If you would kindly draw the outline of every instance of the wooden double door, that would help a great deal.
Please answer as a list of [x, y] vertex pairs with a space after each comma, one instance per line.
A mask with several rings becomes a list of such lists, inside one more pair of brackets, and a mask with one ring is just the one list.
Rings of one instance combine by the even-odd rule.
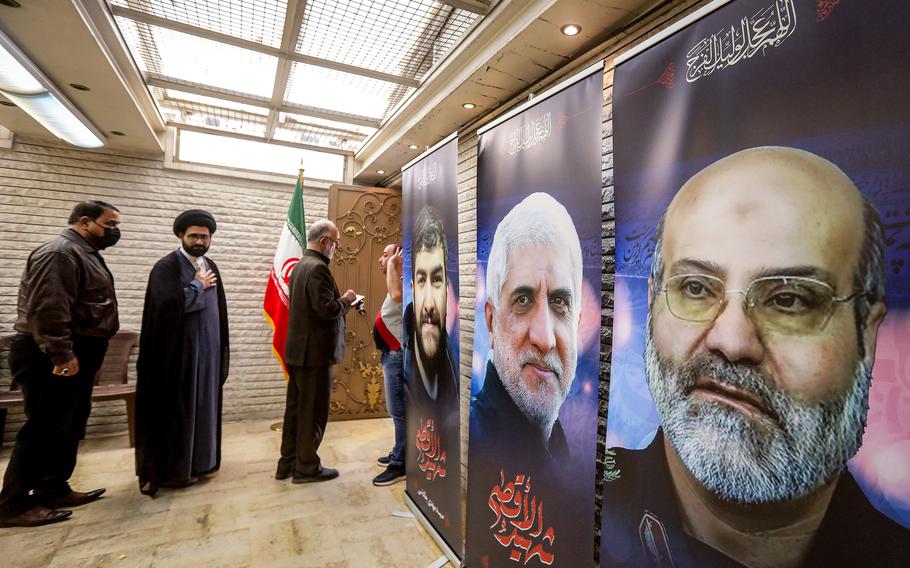
[[382, 369], [379, 361], [380, 353], [376, 350], [372, 338], [372, 325], [386, 295], [385, 277], [379, 270], [378, 260], [389, 243], [401, 243], [401, 220], [402, 209], [401, 192], [392, 189], [334, 184], [329, 191], [329, 216], [340, 230], [340, 244], [331, 264], [331, 270], [341, 292], [350, 289], [366, 297], [364, 314], [352, 309], [347, 318], [347, 326], [345, 359], [334, 367], [334, 382], [329, 417], [336, 420], [380, 417], [387, 414]]

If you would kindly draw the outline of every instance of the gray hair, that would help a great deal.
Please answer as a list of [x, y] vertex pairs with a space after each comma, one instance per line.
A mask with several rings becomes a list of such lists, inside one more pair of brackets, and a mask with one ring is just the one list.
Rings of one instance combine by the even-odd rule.
[[885, 253], [886, 247], [882, 222], [880, 214], [876, 207], [865, 195], [861, 194], [863, 206], [863, 240], [860, 251], [860, 255], [854, 274], [854, 290], [860, 290], [866, 292], [853, 303], [857, 322], [857, 328], [861, 357], [865, 357], [865, 347], [862, 336], [871, 306], [884, 300], [886, 294], [887, 270], [885, 259]]
[[556, 245], [560, 246], [560, 255], [566, 255], [570, 263], [575, 297], [579, 297], [582, 279], [582, 260], [581, 247], [576, 228], [569, 214], [563, 205], [547, 193], [537, 192], [528, 196], [509, 211], [496, 228], [488, 260], [486, 278], [486, 292], [494, 307], [498, 307], [500, 298], [502, 284], [508, 279], [508, 255], [517, 249], [525, 246]]
[[314, 243], [324, 236], [331, 232], [335, 225], [330, 219], [320, 219], [312, 224], [307, 231], [307, 243]]

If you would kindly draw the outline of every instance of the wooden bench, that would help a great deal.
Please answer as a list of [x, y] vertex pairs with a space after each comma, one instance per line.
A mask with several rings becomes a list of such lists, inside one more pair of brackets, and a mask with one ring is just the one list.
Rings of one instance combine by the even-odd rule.
[[[111, 339], [102, 365], [95, 377], [92, 401], [104, 401], [122, 399], [126, 401], [130, 448], [135, 446], [135, 403], [136, 385], [128, 383], [128, 369], [131, 353], [138, 343], [139, 333], [132, 331], [120, 331]], [[8, 392], [0, 392], [0, 441], [2, 441], [5, 425], [6, 409], [24, 404], [23, 393], [13, 381]], [[10, 343], [14, 335], [0, 337], [0, 355], [2, 368], [8, 368], [8, 355]]]

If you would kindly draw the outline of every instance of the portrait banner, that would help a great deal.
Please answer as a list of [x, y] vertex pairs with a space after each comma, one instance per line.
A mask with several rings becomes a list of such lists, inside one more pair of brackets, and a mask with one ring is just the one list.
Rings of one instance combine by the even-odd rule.
[[406, 492], [419, 511], [459, 559], [463, 554], [462, 539], [459, 374], [459, 296], [457, 194], [458, 139], [454, 136], [403, 169], [403, 246], [404, 350], [407, 433], [406, 441]]
[[614, 171], [616, 214], [616, 270], [613, 338], [602, 518], [601, 566], [905, 566], [910, 564], [910, 110], [910, 45], [902, 26], [910, 21], [910, 2], [885, 0], [871, 4], [852, 0], [739, 0], [713, 3], [620, 60], [614, 74]]
[[466, 565], [482, 568], [502, 566], [589, 566], [593, 561], [595, 458], [600, 339], [601, 225], [601, 162], [603, 67], [600, 63], [541, 96], [533, 104], [479, 134], [477, 193], [477, 253], [476, 304], [472, 369], [467, 510]]

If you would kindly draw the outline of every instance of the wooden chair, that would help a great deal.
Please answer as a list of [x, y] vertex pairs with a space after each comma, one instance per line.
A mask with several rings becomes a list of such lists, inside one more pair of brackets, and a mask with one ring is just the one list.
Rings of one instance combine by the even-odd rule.
[[[120, 331], [111, 339], [102, 365], [95, 377], [95, 384], [92, 397], [92, 401], [102, 401], [122, 399], [126, 401], [130, 448], [135, 446], [135, 399], [136, 389], [135, 384], [128, 384], [128, 369], [131, 352], [138, 345], [139, 333], [132, 331]], [[16, 384], [11, 383], [9, 391], [0, 393], [0, 408], [3, 412], [0, 418], [0, 440], [2, 440], [6, 409], [10, 407], [24, 404], [24, 399], [21, 391]], [[8, 368], [8, 350], [13, 334], [0, 338], [0, 353], [3, 361], [0, 365], [0, 369]]]
[[[14, 384], [10, 384], [7, 392], [0, 391], [0, 443], [2, 443], [8, 408], [23, 404], [24, 400], [21, 393]], [[8, 335], [0, 337], [0, 377], [10, 376], [8, 357], [10, 343], [14, 335]]]
[[140, 333], [133, 331], [119, 331], [111, 339], [101, 367], [95, 377], [92, 401], [102, 401], [124, 399], [126, 404], [129, 434], [129, 443], [131, 448], [135, 446], [135, 406], [136, 384], [128, 384], [128, 369], [131, 352], [138, 344]]

